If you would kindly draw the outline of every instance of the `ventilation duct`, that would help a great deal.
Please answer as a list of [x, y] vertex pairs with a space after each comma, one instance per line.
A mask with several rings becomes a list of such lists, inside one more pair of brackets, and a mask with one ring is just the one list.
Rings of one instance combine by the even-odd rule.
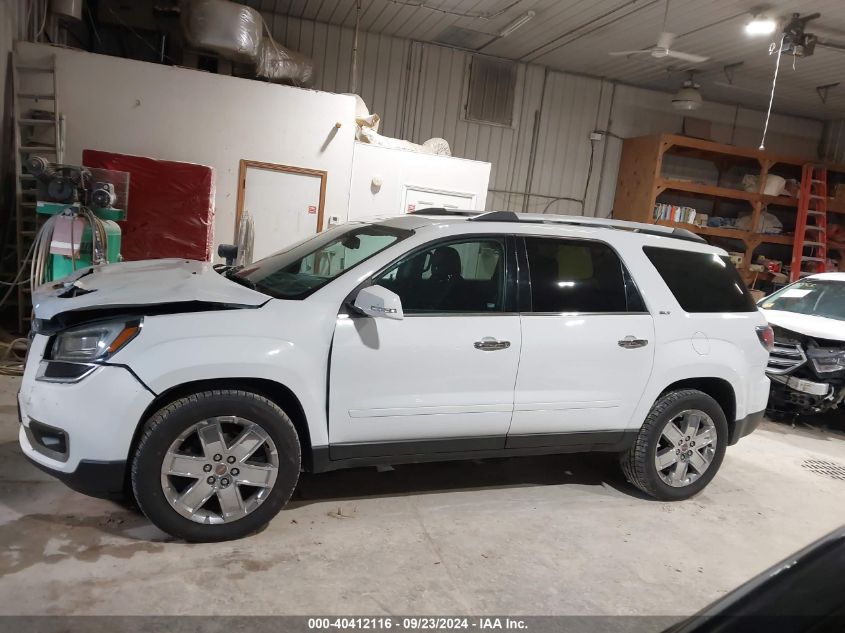
[[212, 52], [230, 60], [251, 65], [257, 76], [275, 82], [304, 86], [312, 86], [315, 76], [314, 63], [310, 58], [277, 43], [272, 37], [260, 13], [252, 8], [226, 0], [184, 0], [181, 4], [181, 24], [185, 37], [191, 46], [197, 49]]

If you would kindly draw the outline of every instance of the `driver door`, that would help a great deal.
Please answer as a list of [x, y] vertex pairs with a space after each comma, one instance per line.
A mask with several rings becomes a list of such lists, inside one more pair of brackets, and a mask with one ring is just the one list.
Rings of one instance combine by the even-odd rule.
[[486, 235], [434, 242], [405, 256], [371, 281], [396, 293], [402, 301], [404, 319], [375, 318], [343, 312], [338, 316], [331, 355], [329, 409], [330, 455], [332, 459], [400, 454], [503, 448], [513, 410], [513, 395], [521, 344], [520, 320], [515, 310], [515, 270], [512, 240], [503, 236]]

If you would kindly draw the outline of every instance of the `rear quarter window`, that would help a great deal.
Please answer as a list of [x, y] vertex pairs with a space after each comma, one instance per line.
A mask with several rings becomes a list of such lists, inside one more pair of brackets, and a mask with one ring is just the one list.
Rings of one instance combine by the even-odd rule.
[[681, 306], [688, 313], [755, 312], [757, 308], [752, 297], [736, 269], [727, 257], [714, 254], [700, 253], [668, 248], [645, 246], [643, 250]]

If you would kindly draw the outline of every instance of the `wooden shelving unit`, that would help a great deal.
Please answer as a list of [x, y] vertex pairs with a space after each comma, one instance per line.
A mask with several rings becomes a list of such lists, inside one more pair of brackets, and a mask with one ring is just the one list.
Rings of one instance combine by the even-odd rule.
[[[819, 162], [807, 157], [782, 155], [767, 151], [729, 145], [671, 134], [662, 135], [624, 139], [613, 211], [614, 218], [683, 228], [719, 241], [733, 240], [742, 245], [731, 250], [744, 251], [745, 257], [740, 271], [747, 282], [756, 275], [747, 268], [753, 262], [755, 249], [765, 244], [792, 246], [795, 238], [790, 234], [765, 234], [756, 232], [655, 220], [653, 216], [654, 206], [667, 194], [705, 200], [716, 209], [722, 203], [749, 205], [752, 227], [758, 226], [761, 215], [771, 205], [786, 211], [797, 211], [798, 199], [787, 195], [775, 196], [763, 194], [769, 173], [800, 178], [801, 168], [806, 162]], [[673, 156], [698, 159], [712, 163], [718, 175], [718, 185], [684, 180], [665, 174], [666, 158]], [[723, 174], [732, 168], [741, 168], [744, 172], [758, 174], [758, 190], [751, 192], [721, 184]], [[828, 210], [832, 213], [845, 214], [845, 202], [828, 199]], [[838, 173], [841, 181], [845, 181], [845, 165], [827, 164], [829, 176]]]

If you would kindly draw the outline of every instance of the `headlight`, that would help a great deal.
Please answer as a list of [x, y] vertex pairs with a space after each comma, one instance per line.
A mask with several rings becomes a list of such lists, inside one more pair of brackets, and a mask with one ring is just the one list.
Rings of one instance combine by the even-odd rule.
[[845, 370], [845, 349], [841, 348], [832, 348], [810, 347], [807, 354], [815, 371], [820, 374], [829, 374]]
[[141, 330], [142, 321], [137, 319], [130, 322], [118, 321], [96, 323], [69, 329], [57, 336], [54, 341], [49, 356], [49, 360], [69, 362], [85, 363], [109, 358], [133, 339]]

